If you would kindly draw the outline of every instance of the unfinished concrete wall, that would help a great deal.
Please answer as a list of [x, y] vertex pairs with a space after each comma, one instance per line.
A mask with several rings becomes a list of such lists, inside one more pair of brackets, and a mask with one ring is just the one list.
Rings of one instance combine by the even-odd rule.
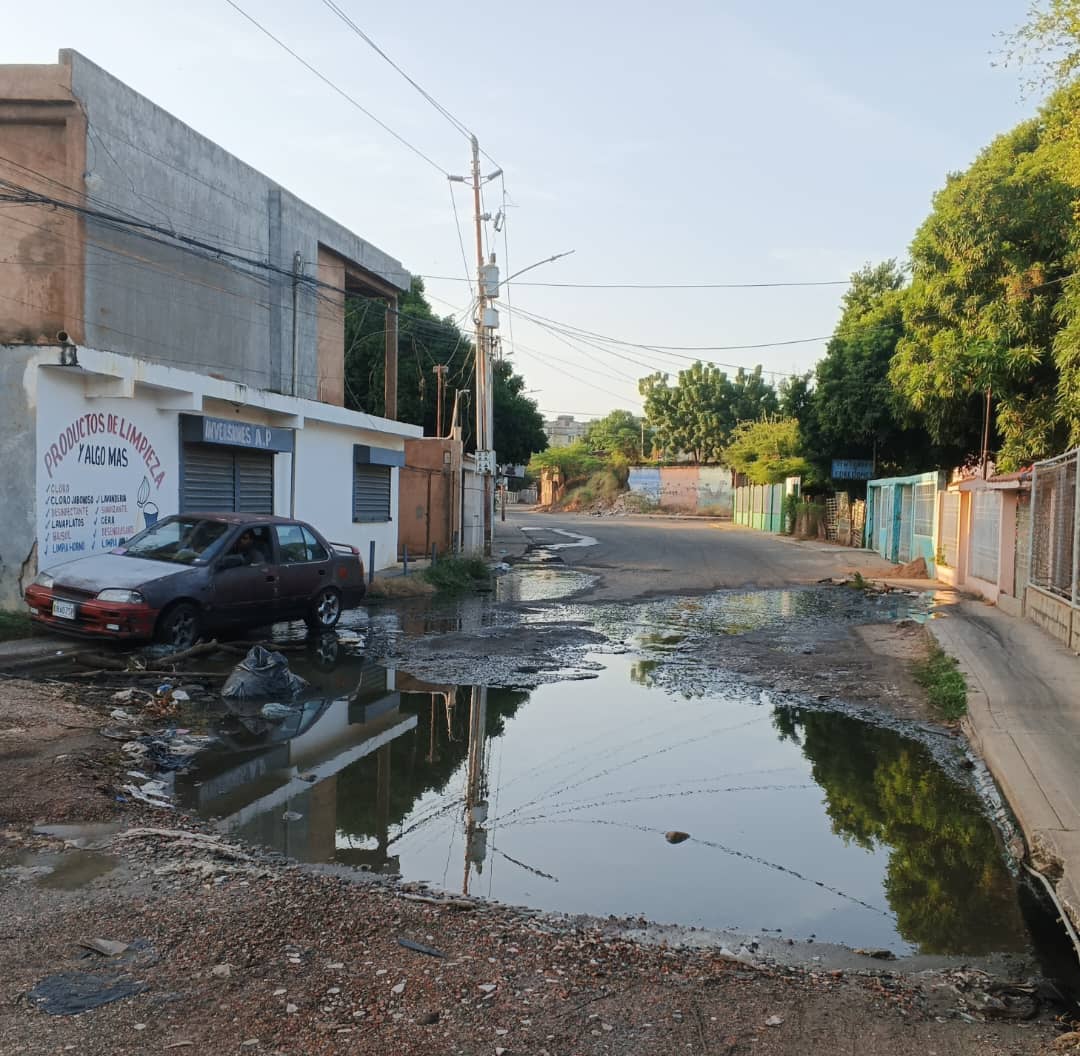
[[[0, 214], [0, 314], [0, 343], [55, 342], [58, 331], [67, 331], [76, 342], [83, 341], [83, 299], [81, 273], [83, 258], [83, 223], [78, 213], [42, 204], [4, 204]], [[26, 191], [73, 204], [83, 204], [83, 178], [86, 156], [86, 124], [83, 111], [71, 91], [69, 67], [57, 66], [0, 66], [0, 179], [6, 181], [5, 193], [18, 195]]]
[[56, 355], [57, 350], [22, 346], [8, 346], [0, 350], [0, 448], [3, 452], [3, 501], [0, 505], [0, 608], [20, 608], [23, 589], [37, 572], [36, 551], [36, 508], [35, 491], [37, 371], [36, 364], [40, 355]]
[[[61, 51], [61, 62], [70, 76], [71, 94], [86, 116], [86, 188], [95, 208], [148, 222], [160, 230], [136, 230], [90, 218], [86, 222], [85, 343], [207, 373], [275, 392], [291, 392], [295, 339], [297, 395], [319, 400], [318, 311], [325, 302], [318, 284], [320, 244], [341, 258], [380, 295], [407, 289], [410, 279], [398, 262], [300, 200], [76, 52]], [[190, 240], [228, 251], [228, 260]], [[340, 380], [328, 389], [336, 403]], [[293, 278], [297, 253], [302, 278]], [[187, 240], [181, 247], [172, 234]]]

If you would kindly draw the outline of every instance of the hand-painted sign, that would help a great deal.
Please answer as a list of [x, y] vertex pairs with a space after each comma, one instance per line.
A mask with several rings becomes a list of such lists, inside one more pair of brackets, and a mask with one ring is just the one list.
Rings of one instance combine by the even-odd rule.
[[38, 529], [39, 563], [43, 568], [65, 559], [109, 550], [157, 521], [160, 511], [156, 500], [166, 476], [161, 457], [143, 425], [123, 415], [104, 412], [89, 412], [70, 420], [42, 441], [38, 471]]
[[833, 480], [868, 480], [874, 477], [874, 462], [870, 460], [846, 460], [836, 459], [832, 461], [831, 476]]
[[183, 415], [182, 420], [183, 439], [187, 441], [247, 448], [276, 452], [291, 452], [294, 447], [294, 435], [291, 429], [254, 424], [242, 421], [204, 416]]

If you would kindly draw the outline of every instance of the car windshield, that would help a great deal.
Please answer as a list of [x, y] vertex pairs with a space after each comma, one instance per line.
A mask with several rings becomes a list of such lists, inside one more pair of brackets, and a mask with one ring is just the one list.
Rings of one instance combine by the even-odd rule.
[[131, 539], [123, 548], [125, 555], [180, 564], [190, 565], [208, 558], [211, 550], [223, 537], [229, 528], [225, 522], [198, 518], [177, 517], [160, 522]]

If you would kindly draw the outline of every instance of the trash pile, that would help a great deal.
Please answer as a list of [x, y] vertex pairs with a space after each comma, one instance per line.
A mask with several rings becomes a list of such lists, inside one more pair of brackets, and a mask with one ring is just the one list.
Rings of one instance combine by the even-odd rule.
[[249, 651], [242, 662], [236, 666], [224, 684], [221, 695], [224, 700], [244, 700], [274, 698], [294, 699], [309, 687], [309, 683], [291, 671], [287, 659], [282, 653], [269, 650], [261, 646], [254, 646]]

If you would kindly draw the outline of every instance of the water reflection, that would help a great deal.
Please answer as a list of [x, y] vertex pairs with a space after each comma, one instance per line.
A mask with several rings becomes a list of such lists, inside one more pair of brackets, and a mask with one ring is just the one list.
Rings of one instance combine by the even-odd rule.
[[812, 765], [813, 779], [826, 793], [826, 808], [836, 834], [867, 851], [884, 846], [889, 852], [884, 887], [901, 936], [925, 953], [979, 954], [1002, 948], [1003, 935], [1012, 949], [1021, 941], [1024, 929], [1014, 886], [994, 830], [980, 812], [973, 793], [946, 776], [922, 745], [860, 722], [828, 714], [776, 708], [772, 721], [780, 736], [800, 745]]
[[[630, 655], [601, 658], [605, 668], [594, 681], [550, 684], [528, 691], [431, 684], [348, 655], [319, 677], [320, 693], [282, 723], [267, 722], [254, 706], [218, 716], [219, 743], [177, 785], [184, 802], [249, 840], [306, 861], [347, 863], [542, 908], [599, 914], [643, 914], [652, 919], [715, 927], [780, 928], [791, 935], [925, 952], [968, 954], [1025, 949], [1027, 940], [1014, 885], [992, 829], [973, 794], [946, 775], [921, 745], [845, 716], [764, 705], [759, 692], [732, 688], [693, 699], [650, 685], [650, 661]], [[667, 829], [688, 831], [690, 839], [674, 847], [663, 839]]]

